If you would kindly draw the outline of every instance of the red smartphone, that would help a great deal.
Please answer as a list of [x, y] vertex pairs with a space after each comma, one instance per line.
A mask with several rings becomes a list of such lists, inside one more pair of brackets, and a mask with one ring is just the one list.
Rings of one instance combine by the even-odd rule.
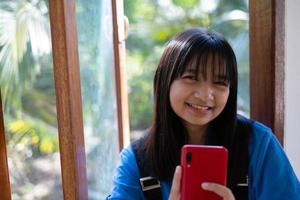
[[222, 200], [222, 198], [216, 194], [212, 192], [202, 189], [201, 184], [204, 182], [212, 182], [221, 184], [226, 186], [227, 176], [227, 168], [228, 152], [226, 148], [221, 146], [195, 145], [183, 145], [181, 152], [181, 165], [182, 169], [181, 190], [181, 200]]

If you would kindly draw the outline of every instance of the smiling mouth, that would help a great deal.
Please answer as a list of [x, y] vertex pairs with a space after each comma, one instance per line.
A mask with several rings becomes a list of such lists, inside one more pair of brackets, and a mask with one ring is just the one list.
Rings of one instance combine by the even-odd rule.
[[189, 107], [199, 110], [211, 110], [212, 108], [213, 107], [200, 105], [190, 103], [186, 103]]

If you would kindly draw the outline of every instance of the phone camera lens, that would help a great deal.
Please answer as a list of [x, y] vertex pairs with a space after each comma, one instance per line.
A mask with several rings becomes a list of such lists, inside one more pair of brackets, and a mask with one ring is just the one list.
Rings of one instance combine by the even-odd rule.
[[186, 162], [189, 163], [192, 161], [192, 153], [191, 152], [187, 152], [186, 157]]

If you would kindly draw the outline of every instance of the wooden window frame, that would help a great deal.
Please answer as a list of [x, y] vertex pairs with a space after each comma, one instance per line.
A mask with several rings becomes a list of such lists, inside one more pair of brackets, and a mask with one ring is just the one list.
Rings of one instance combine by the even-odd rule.
[[9, 174], [7, 158], [7, 154], [5, 137], [4, 118], [4, 113], [2, 107], [2, 102], [1, 93], [1, 89], [0, 91], [0, 187], [1, 187], [0, 191], [0, 195], [1, 199], [7, 200], [11, 200], [11, 194], [10, 185]]
[[250, 29], [250, 110], [250, 114], [251, 118], [258, 120], [271, 128], [282, 145], [284, 141], [284, 98], [285, 52], [285, 0], [249, 0]]
[[[59, 136], [64, 199], [77, 199], [84, 200], [88, 198], [85, 154], [83, 128], [82, 103], [80, 85], [80, 76], [78, 52], [75, 5], [75, 0], [51, 0], [49, 3], [54, 68]], [[250, 113], [251, 117], [260, 121], [272, 128], [280, 142], [283, 144], [284, 132], [284, 76], [285, 6], [285, 0], [249, 0], [250, 32]], [[125, 44], [120, 31], [123, 25], [123, 20], [118, 15], [124, 11], [122, 1], [112, 0], [113, 21], [116, 88], [118, 118], [119, 138], [120, 150], [129, 143], [128, 106], [125, 70]], [[10, 200], [11, 196], [7, 163], [7, 158], [3, 117], [2, 103], [0, 98], [1, 107], [0, 112], [0, 162], [1, 186], [0, 195], [3, 200]]]
[[[80, 83], [80, 73], [78, 49], [76, 20], [75, 5], [75, 0], [50, 0], [49, 5], [52, 40], [54, 71], [57, 105], [57, 111], [60, 149], [64, 199], [88, 199], [87, 186], [86, 165], [84, 141], [82, 105]], [[117, 110], [118, 115], [119, 145], [120, 150], [129, 143], [128, 101], [127, 98], [125, 60], [125, 40], [122, 40], [122, 27], [124, 27], [124, 23], [122, 19], [123, 13], [123, 6], [122, 1], [112, 0], [113, 24], [114, 60], [116, 88]]]
[[[75, 4], [75, 0], [51, 0], [49, 3], [53, 56], [55, 85], [58, 123], [62, 178], [64, 199], [88, 199], [87, 187], [86, 164], [84, 142], [83, 119], [80, 80], [80, 73], [78, 49]], [[129, 143], [128, 103], [127, 96], [125, 62], [125, 42], [122, 38], [124, 35], [122, 29], [124, 27], [123, 14], [123, 1], [112, 0], [113, 25], [114, 61], [116, 93], [119, 139], [119, 148], [120, 150]]]
[[130, 142], [129, 124], [128, 101], [126, 67], [125, 41], [126, 35], [125, 27], [126, 25], [124, 20], [123, 5], [123, 0], [112, 0], [113, 30], [114, 57], [114, 63], [116, 87], [117, 112], [118, 116], [119, 141], [119, 148], [120, 150], [127, 146]]
[[49, 0], [49, 7], [52, 42], [52, 51], [54, 67], [54, 74], [56, 97], [57, 116], [59, 136], [59, 140], [61, 164], [63, 190], [64, 200], [72, 200], [77, 199], [84, 200], [88, 199], [86, 164], [84, 141], [82, 103], [81, 94], [80, 73], [78, 49], [75, 4], [75, 0]]

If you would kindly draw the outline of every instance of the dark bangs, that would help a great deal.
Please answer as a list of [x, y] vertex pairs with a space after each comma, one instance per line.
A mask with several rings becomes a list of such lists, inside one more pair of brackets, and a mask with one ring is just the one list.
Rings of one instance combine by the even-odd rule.
[[213, 81], [230, 83], [234, 80], [235, 74], [236, 62], [234, 54], [231, 48], [227, 42], [221, 38], [217, 38], [214, 36], [212, 36], [200, 41], [191, 41], [189, 51], [185, 53], [185, 56], [183, 56], [177, 72], [175, 72], [174, 77], [175, 79], [183, 75], [183, 73], [188, 72], [194, 73], [196, 79], [198, 80], [199, 78], [205, 80], [207, 79], [208, 71], [206, 70], [211, 70]]

